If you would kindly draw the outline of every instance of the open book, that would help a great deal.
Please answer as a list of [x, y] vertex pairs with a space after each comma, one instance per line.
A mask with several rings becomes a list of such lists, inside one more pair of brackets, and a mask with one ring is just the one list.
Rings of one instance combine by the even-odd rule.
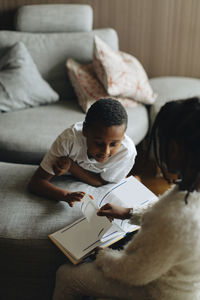
[[49, 235], [49, 237], [66, 256], [75, 264], [79, 263], [84, 258], [90, 254], [97, 246], [106, 247], [114, 243], [125, 236], [127, 232], [131, 232], [138, 229], [140, 227], [129, 223], [129, 220], [124, 220], [114, 219], [111, 223], [107, 217], [97, 216], [97, 210], [108, 202], [126, 207], [133, 208], [146, 205], [150, 202], [155, 202], [158, 197], [140, 182], [132, 176], [129, 177], [123, 180], [119, 183], [115, 185], [109, 190], [99, 199], [92, 200], [87, 194], [85, 195], [80, 203], [80, 208], [84, 216], [71, 224]]

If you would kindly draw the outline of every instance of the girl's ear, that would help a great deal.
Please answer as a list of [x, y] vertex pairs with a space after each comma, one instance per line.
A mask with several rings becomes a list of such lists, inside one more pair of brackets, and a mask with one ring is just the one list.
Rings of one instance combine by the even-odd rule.
[[83, 136], [85, 136], [86, 138], [87, 134], [86, 132], [87, 132], [85, 121], [84, 123], [83, 121], [83, 125], [82, 132]]

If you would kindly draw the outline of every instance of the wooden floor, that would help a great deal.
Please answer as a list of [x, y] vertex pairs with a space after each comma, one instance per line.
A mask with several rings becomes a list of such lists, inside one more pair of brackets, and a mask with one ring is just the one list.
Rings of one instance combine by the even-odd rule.
[[[171, 186], [167, 182], [162, 176], [156, 167], [154, 162], [150, 159], [144, 166], [144, 159], [145, 154], [144, 153], [141, 149], [137, 149], [138, 153], [135, 164], [130, 174], [137, 175], [141, 178], [142, 183], [148, 187], [151, 191], [157, 195], [160, 195], [164, 193]], [[173, 179], [174, 178], [175, 180], [174, 176], [170, 175], [169, 177]]]
[[149, 172], [148, 172], [141, 177], [141, 182], [142, 180], [143, 184], [147, 186], [154, 194], [159, 195], [163, 194], [170, 186], [164, 178], [160, 175], [156, 175], [152, 174]]

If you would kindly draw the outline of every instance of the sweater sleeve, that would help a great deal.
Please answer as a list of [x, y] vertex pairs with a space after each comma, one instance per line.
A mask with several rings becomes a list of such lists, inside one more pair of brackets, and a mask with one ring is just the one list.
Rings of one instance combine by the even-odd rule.
[[153, 206], [155, 202], [149, 202], [147, 205], [143, 206], [134, 207], [133, 209], [133, 213], [129, 221], [130, 224], [141, 225], [143, 215]]
[[133, 213], [129, 221], [130, 224], [141, 225], [143, 216], [146, 212], [150, 210], [158, 200], [158, 199], [151, 202], [148, 202], [146, 205], [134, 207], [133, 209]]
[[95, 263], [103, 272], [106, 277], [118, 280], [127, 284], [136, 285], [144, 285], [152, 281], [157, 279], [168, 271], [174, 264], [179, 254], [180, 245], [176, 235], [173, 231], [173, 227], [165, 223], [161, 224], [148, 219], [146, 223], [142, 225], [141, 229], [129, 243], [124, 250], [118, 251], [107, 249], [100, 251], [96, 259]]

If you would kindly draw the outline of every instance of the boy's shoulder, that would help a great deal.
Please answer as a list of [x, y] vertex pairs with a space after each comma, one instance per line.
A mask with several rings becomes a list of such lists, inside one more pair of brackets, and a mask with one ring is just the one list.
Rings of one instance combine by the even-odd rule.
[[82, 134], [82, 130], [83, 122], [77, 122], [66, 129], [60, 134], [58, 138], [63, 139], [70, 138], [71, 136], [71, 138], [75, 137], [76, 138], [78, 136], [83, 136]]
[[134, 146], [135, 148], [135, 145], [133, 141], [128, 135], [129, 134], [125, 133], [124, 136], [123, 142]]
[[130, 152], [134, 152], [135, 153], [137, 152], [136, 149], [135, 145], [132, 139], [126, 134], [125, 133], [124, 138], [122, 142], [122, 147], [126, 149]]

